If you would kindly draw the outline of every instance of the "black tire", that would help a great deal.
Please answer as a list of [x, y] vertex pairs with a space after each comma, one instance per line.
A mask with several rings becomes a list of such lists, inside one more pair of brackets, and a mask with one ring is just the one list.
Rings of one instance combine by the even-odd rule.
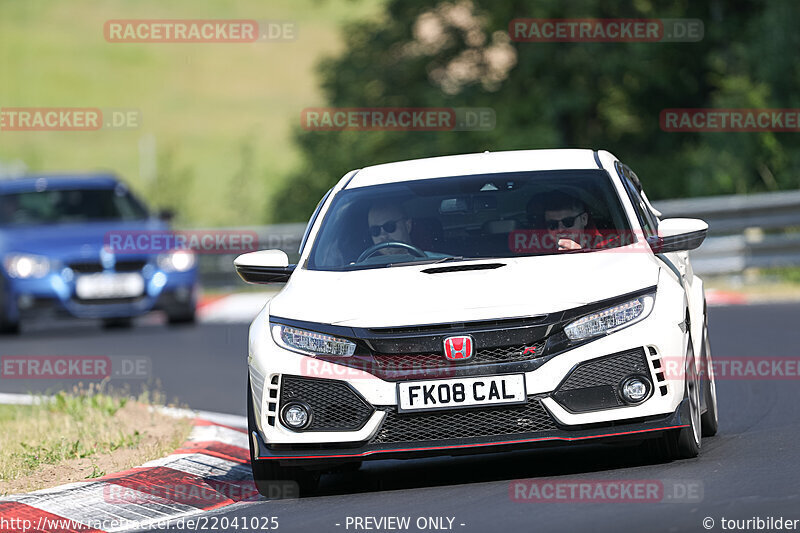
[[0, 335], [14, 335], [20, 333], [20, 324], [18, 320], [12, 320], [7, 317], [6, 310], [7, 299], [5, 285], [5, 281], [0, 274]]
[[19, 322], [8, 322], [0, 320], [0, 335], [18, 335], [21, 330]]
[[15, 335], [19, 334], [21, 330], [19, 321], [11, 321], [7, 320], [2, 316], [0, 316], [0, 335]]
[[252, 434], [256, 429], [254, 410], [252, 404], [252, 396], [249, 378], [248, 377], [247, 398], [248, 430], [251, 468], [255, 485], [260, 494], [265, 497], [271, 499], [291, 498], [309, 496], [314, 494], [318, 488], [321, 472], [313, 470], [307, 470], [300, 467], [291, 467], [281, 466], [277, 461], [261, 460], [255, 459], [255, 449]]
[[703, 392], [706, 408], [706, 412], [701, 415], [702, 437], [711, 437], [717, 434], [718, 428], [718, 410], [715, 381], [712, 375], [713, 371], [711, 357], [710, 345], [708, 339], [707, 327], [704, 327], [703, 349], [702, 351], [703, 363], [705, 370], [703, 374]]
[[167, 314], [167, 320], [169, 325], [177, 325], [194, 324], [196, 321], [196, 317], [195, 308], [193, 307], [189, 310], [185, 310], [181, 312]]
[[129, 317], [122, 317], [118, 318], [108, 318], [102, 320], [102, 325], [104, 329], [128, 329], [132, 327], [133, 323], [133, 319]]

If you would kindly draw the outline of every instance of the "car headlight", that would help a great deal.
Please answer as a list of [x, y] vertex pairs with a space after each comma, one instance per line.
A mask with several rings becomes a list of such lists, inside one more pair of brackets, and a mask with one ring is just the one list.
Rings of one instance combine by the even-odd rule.
[[51, 262], [47, 257], [30, 254], [8, 254], [4, 260], [4, 265], [9, 277], [22, 279], [35, 278], [41, 278], [47, 275], [51, 270]]
[[600, 335], [608, 334], [637, 323], [647, 317], [652, 310], [654, 302], [654, 294], [648, 294], [618, 305], [596, 312], [573, 321], [565, 327], [564, 332], [570, 340], [582, 340]]
[[286, 349], [307, 355], [323, 355], [347, 357], [351, 356], [355, 353], [356, 344], [346, 339], [278, 324], [271, 324], [272, 339], [280, 346]]
[[178, 250], [172, 252], [160, 254], [157, 259], [158, 268], [166, 272], [185, 272], [193, 268], [196, 263], [196, 257], [194, 253], [187, 250]]

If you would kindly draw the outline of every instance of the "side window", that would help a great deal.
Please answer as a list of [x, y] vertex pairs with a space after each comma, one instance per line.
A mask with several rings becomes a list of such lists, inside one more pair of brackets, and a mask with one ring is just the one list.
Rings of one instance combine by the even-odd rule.
[[647, 206], [640, 194], [637, 185], [639, 182], [638, 178], [626, 165], [618, 165], [617, 170], [622, 180], [627, 193], [632, 203], [638, 219], [647, 237], [649, 237], [657, 234], [657, 221]]

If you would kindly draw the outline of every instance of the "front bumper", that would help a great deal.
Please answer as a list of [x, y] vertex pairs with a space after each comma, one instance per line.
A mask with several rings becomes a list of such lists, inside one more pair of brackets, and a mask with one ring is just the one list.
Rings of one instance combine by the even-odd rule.
[[124, 318], [140, 316], [154, 310], [163, 310], [168, 311], [181, 306], [186, 307], [193, 305], [196, 299], [197, 277], [196, 270], [180, 273], [164, 273], [147, 265], [142, 273], [145, 283], [145, 291], [140, 297], [103, 300], [79, 300], [75, 293], [74, 275], [61, 272], [51, 274], [42, 279], [7, 280], [7, 313], [10, 319], [21, 320], [68, 317], [93, 319], [98, 318]]
[[[410, 419], [397, 413], [398, 382], [357, 368], [347, 367], [285, 350], [273, 342], [269, 328], [269, 309], [265, 308], [250, 326], [249, 369], [252, 392], [254, 444], [261, 459], [298, 460], [358, 459], [372, 456], [389, 457], [418, 453], [474, 453], [511, 447], [582, 442], [592, 439], [643, 438], [685, 426], [688, 419], [681, 411], [685, 393], [683, 374], [667, 371], [683, 368], [689, 337], [684, 327], [684, 294], [681, 288], [661, 285], [653, 310], [646, 319], [614, 333], [570, 348], [531, 366], [493, 367], [478, 365], [475, 371], [481, 375], [523, 374], [529, 407], [534, 400], [542, 413], [516, 411], [512, 409], [481, 421], [477, 432], [442, 431], [405, 435], [400, 430], [387, 439], [382, 434], [386, 429], [387, 417]], [[370, 409], [359, 415], [354, 423], [321, 425], [295, 432], [281, 423], [281, 411], [286, 399], [284, 384], [287, 378], [333, 381], [344, 384]], [[645, 376], [652, 386], [647, 397], [635, 405], [619, 401], [619, 387], [629, 375]], [[473, 409], [452, 409], [441, 413], [455, 413], [441, 428], [459, 428], [472, 423], [494, 409], [487, 406]], [[319, 406], [342, 404], [326, 395], [293, 390], [292, 397], [307, 402], [309, 398], [326, 398]], [[468, 412], [483, 413], [473, 418], [454, 415]], [[436, 379], [428, 375], [410, 379]]]
[[424, 457], [490, 453], [538, 448], [552, 446], [598, 443], [609, 443], [656, 438], [666, 432], [689, 427], [690, 420], [688, 400], [683, 400], [672, 414], [627, 421], [623, 423], [598, 424], [587, 427], [557, 427], [551, 430], [509, 435], [499, 435], [481, 438], [383, 444], [362, 444], [351, 446], [324, 446], [300, 445], [268, 446], [256, 430], [250, 434], [256, 458], [260, 460], [278, 460], [281, 464], [324, 465], [375, 459], [408, 459]]

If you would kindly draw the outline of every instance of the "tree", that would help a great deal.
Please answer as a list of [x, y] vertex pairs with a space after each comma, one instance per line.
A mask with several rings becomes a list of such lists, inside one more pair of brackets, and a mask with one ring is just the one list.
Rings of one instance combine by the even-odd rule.
[[[651, 2], [572, 1], [458, 0], [431, 3], [419, 0], [390, 0], [382, 20], [353, 24], [345, 28], [346, 48], [339, 57], [325, 60], [318, 69], [328, 106], [336, 107], [491, 107], [496, 112], [496, 126], [492, 131], [396, 132], [374, 131], [350, 132], [297, 131], [295, 135], [305, 163], [275, 192], [271, 215], [277, 221], [305, 220], [321, 196], [348, 170], [388, 161], [488, 150], [574, 147], [607, 148], [633, 167], [644, 181], [651, 198], [747, 192], [797, 187], [800, 165], [795, 133], [670, 133], [660, 130], [659, 115], [664, 108], [740, 107], [791, 107], [796, 104], [800, 69], [795, 61], [800, 41], [795, 29], [800, 21], [799, 4], [750, 0], [684, 0], [661, 5]], [[507, 25], [515, 18], [588, 18], [694, 18], [704, 20], [705, 34], [700, 42], [540, 43], [510, 42]]]

